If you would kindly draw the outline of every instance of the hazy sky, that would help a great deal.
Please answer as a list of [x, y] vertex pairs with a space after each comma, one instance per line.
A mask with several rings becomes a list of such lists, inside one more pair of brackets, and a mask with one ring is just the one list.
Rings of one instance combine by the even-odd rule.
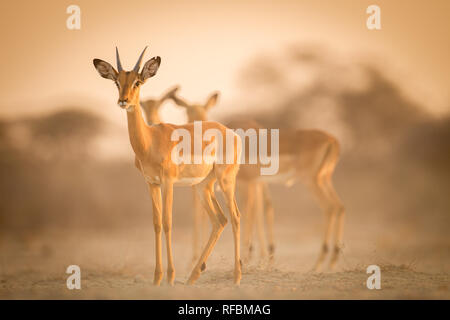
[[[157, 95], [170, 86], [180, 83], [184, 97], [201, 101], [213, 90], [221, 90], [223, 103], [234, 101], [234, 108], [240, 107], [236, 101], [236, 81], [239, 70], [260, 53], [278, 52], [290, 44], [301, 42], [312, 42], [322, 44], [341, 55], [350, 57], [361, 52], [380, 58], [388, 69], [397, 70], [404, 82], [406, 89], [428, 103], [432, 109], [441, 112], [449, 107], [450, 59], [450, 1], [376, 0], [361, 0], [231, 1], [154, 1], [146, 0], [110, 1], [90, 0], [42, 1], [2, 1], [0, 5], [2, 16], [0, 32], [2, 40], [0, 90], [0, 115], [11, 115], [43, 111], [63, 105], [86, 105], [109, 116], [112, 120], [124, 122], [123, 115], [116, 106], [117, 93], [113, 83], [99, 77], [92, 64], [92, 58], [100, 58], [115, 64], [115, 45], [119, 47], [124, 67], [131, 69], [144, 45], [149, 45], [146, 60], [157, 54], [162, 58], [161, 70], [141, 90], [143, 97]], [[369, 31], [366, 27], [366, 9], [371, 3], [381, 6], [382, 31]], [[81, 7], [81, 30], [71, 31], [66, 28], [67, 8], [72, 3]]]

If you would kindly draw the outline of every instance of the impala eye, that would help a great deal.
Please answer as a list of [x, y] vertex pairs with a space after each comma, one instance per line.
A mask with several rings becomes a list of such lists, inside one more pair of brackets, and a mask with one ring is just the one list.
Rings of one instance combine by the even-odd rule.
[[137, 81], [134, 86], [137, 87], [141, 84], [139, 81]]
[[116, 81], [115, 83], [118, 89], [120, 89], [120, 86], [118, 82]]

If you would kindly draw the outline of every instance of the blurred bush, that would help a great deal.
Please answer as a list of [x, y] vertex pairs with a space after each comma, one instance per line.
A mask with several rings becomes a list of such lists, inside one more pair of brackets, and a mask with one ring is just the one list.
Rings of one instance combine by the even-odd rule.
[[131, 220], [123, 217], [130, 212], [146, 214], [151, 211], [150, 201], [146, 201], [146, 192], [145, 185], [132, 164], [119, 159], [99, 160], [92, 156], [95, 152], [93, 142], [96, 136], [100, 135], [105, 124], [102, 119], [80, 109], [70, 108], [60, 108], [63, 110], [47, 115], [23, 118], [11, 121], [0, 121], [0, 193], [2, 198], [0, 202], [0, 227], [2, 234], [11, 233], [19, 236], [30, 237], [43, 231], [57, 227], [65, 230], [80, 228], [109, 228], [127, 223]]

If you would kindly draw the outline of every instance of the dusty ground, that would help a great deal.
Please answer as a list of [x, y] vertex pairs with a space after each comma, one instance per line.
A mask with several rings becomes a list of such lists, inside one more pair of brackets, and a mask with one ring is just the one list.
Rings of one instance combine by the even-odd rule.
[[[351, 215], [352, 207], [347, 217], [344, 254], [335, 272], [314, 273], [310, 271], [320, 247], [323, 218], [313, 204], [306, 199], [307, 206], [298, 214], [278, 214], [276, 222], [277, 249], [275, 263], [271, 266], [255, 259], [244, 267], [241, 285], [238, 289], [232, 285], [233, 255], [231, 229], [228, 225], [207, 264], [207, 269], [193, 287], [183, 285], [190, 273], [191, 243], [190, 219], [178, 215], [189, 214], [189, 206], [175, 206], [173, 240], [175, 263], [177, 273], [175, 287], [151, 285], [154, 265], [154, 246], [151, 216], [138, 227], [132, 229], [98, 230], [48, 230], [34, 237], [32, 242], [19, 241], [13, 236], [3, 237], [1, 244], [0, 267], [0, 298], [13, 299], [24, 298], [93, 299], [207, 299], [224, 298], [229, 299], [398, 299], [450, 299], [450, 242], [449, 237], [422, 230], [415, 224], [411, 224], [401, 219], [394, 219], [370, 212], [365, 215]], [[80, 265], [82, 275], [82, 289], [69, 291], [66, 287], [66, 267], [72, 264]], [[366, 267], [373, 264], [381, 266], [382, 290], [367, 290], [366, 285]], [[284, 206], [281, 198], [274, 203], [279, 210], [294, 211]], [[285, 195], [291, 197], [295, 191], [286, 191]]]

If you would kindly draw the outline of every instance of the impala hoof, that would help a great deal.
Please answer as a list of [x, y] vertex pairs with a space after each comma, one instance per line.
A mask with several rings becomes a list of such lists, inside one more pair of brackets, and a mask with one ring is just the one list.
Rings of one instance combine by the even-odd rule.
[[154, 279], [153, 283], [155, 286], [159, 286], [162, 280], [163, 276], [163, 272], [160, 272], [156, 271], [154, 275]]
[[236, 286], [240, 286], [241, 276], [242, 278], [240, 271], [237, 275], [236, 273], [234, 279], [234, 283]]
[[168, 270], [167, 275], [167, 282], [170, 286], [174, 286], [175, 276], [175, 271], [173, 270]]
[[200, 272], [197, 268], [197, 270], [193, 270], [193, 271], [190, 276], [187, 282], [188, 285], [191, 285], [195, 283], [195, 282], [200, 276], [201, 270]]

